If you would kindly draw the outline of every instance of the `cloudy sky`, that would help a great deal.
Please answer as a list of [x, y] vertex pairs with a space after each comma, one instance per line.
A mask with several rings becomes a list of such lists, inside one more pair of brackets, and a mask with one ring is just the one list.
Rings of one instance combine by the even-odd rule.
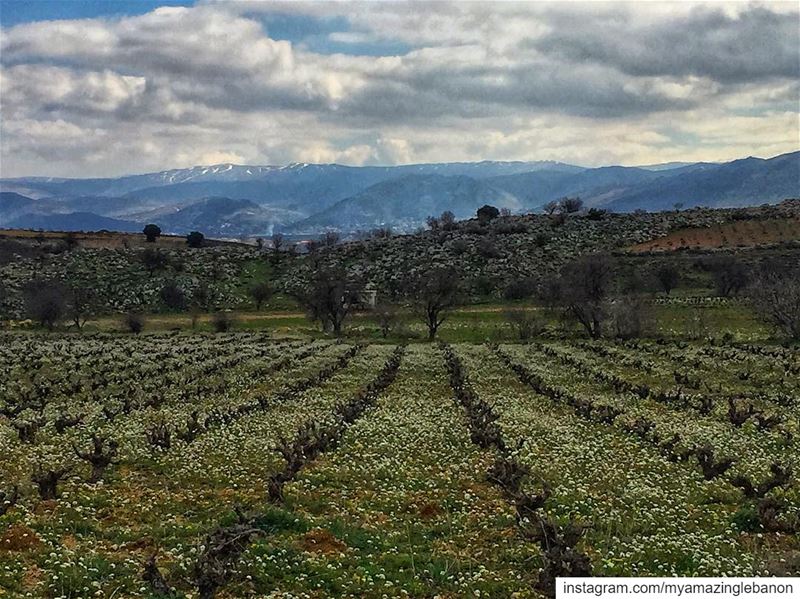
[[800, 149], [800, 16], [797, 2], [727, 3], [496, 3], [202, 2], [0, 0], [0, 176], [105, 176], [214, 163], [281, 164], [292, 162], [338, 162], [352, 165], [485, 160], [557, 160], [584, 165], [645, 164], [670, 161], [725, 160], [752, 155], [766, 157]]

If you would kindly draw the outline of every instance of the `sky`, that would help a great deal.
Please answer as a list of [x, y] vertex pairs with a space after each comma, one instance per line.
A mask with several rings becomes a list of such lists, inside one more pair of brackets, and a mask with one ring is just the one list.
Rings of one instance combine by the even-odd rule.
[[485, 160], [554, 160], [587, 166], [652, 164], [673, 161], [722, 161], [751, 156], [768, 157], [800, 149], [800, 10], [797, 2], [551, 2], [328, 2], [91, 0], [0, 0], [0, 177], [32, 176], [101, 177], [220, 163], [267, 165], [297, 162], [372, 165]]

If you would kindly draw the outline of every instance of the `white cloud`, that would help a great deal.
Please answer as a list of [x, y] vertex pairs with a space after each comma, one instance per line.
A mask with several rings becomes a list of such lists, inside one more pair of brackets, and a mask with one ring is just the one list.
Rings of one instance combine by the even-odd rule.
[[[715, 160], [747, 155], [769, 155], [797, 149], [800, 54], [797, 26], [798, 9], [790, 3], [746, 4], [641, 3], [637, 4], [457, 3], [261, 3], [209, 2], [193, 8], [165, 7], [137, 17], [28, 23], [0, 31], [0, 174], [99, 175], [151, 170], [207, 162], [285, 163], [290, 161], [371, 164], [490, 159], [554, 159], [587, 164], [646, 163], [670, 160]], [[400, 41], [412, 46], [405, 55], [377, 57], [314, 53], [305, 46], [269, 37], [258, 13], [286, 12], [307, 19], [338, 17], [350, 26], [326, 35], [331, 42], [354, 45]]]

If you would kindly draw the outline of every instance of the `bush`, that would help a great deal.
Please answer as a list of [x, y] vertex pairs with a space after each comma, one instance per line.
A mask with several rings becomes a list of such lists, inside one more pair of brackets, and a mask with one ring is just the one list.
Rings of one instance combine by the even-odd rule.
[[767, 264], [762, 266], [758, 276], [748, 290], [748, 296], [753, 309], [761, 319], [792, 340], [800, 340], [800, 268], [786, 269]]
[[489, 205], [485, 205], [478, 209], [476, 213], [478, 220], [482, 224], [486, 224], [493, 220], [499, 216], [500, 212], [496, 207]]
[[652, 308], [639, 298], [627, 297], [619, 299], [612, 303], [609, 312], [613, 333], [617, 338], [628, 339], [651, 335], [655, 327], [655, 320]]
[[184, 292], [177, 283], [173, 281], [168, 281], [161, 289], [159, 294], [162, 301], [166, 308], [177, 311], [185, 311], [187, 307], [187, 299]]
[[256, 310], [261, 310], [263, 303], [268, 301], [272, 297], [273, 291], [271, 285], [266, 281], [261, 281], [253, 285], [248, 289], [248, 293], [255, 303]]
[[161, 235], [161, 228], [154, 224], [149, 224], [144, 227], [143, 232], [146, 238], [146, 241], [151, 243], [155, 242], [156, 238]]
[[204, 242], [204, 236], [201, 232], [195, 231], [191, 231], [186, 237], [187, 241], [187, 245], [192, 248], [199, 248], [203, 246]]
[[215, 332], [222, 333], [230, 331], [233, 327], [235, 323], [232, 313], [220, 311], [213, 314], [211, 321]]
[[142, 332], [145, 326], [145, 319], [142, 314], [134, 312], [128, 312], [123, 316], [122, 323], [123, 327], [128, 331], [134, 334], [138, 334]]
[[52, 330], [65, 315], [67, 308], [67, 294], [62, 284], [57, 281], [33, 280], [24, 287], [25, 310], [29, 318]]
[[451, 251], [456, 255], [461, 255], [465, 253], [469, 248], [469, 244], [467, 240], [462, 238], [459, 238], [452, 241], [450, 245]]
[[502, 258], [503, 254], [497, 247], [495, 240], [490, 237], [479, 239], [477, 246], [478, 251], [481, 256], [488, 259]]
[[545, 320], [537, 313], [529, 310], [521, 309], [514, 309], [505, 312], [506, 321], [513, 327], [520, 341], [526, 341], [543, 333], [546, 327]]
[[505, 287], [502, 293], [504, 299], [513, 301], [514, 300], [520, 300], [532, 297], [537, 292], [537, 284], [536, 280], [530, 277], [525, 277], [523, 278], [515, 279]]

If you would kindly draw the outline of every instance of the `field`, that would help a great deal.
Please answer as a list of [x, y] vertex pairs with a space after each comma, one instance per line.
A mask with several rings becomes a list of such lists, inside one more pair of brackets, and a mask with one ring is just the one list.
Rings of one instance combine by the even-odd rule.
[[746, 220], [735, 221], [704, 227], [694, 227], [675, 230], [662, 237], [634, 245], [629, 249], [633, 253], [673, 251], [683, 249], [705, 250], [716, 249], [751, 248], [800, 241], [800, 218], [776, 218], [772, 219]]
[[260, 331], [223, 334], [150, 334], [137, 337], [98, 333], [77, 336], [5, 334], [0, 345], [0, 505], [0, 594], [12, 597], [403, 597], [532, 597], [552, 594], [553, 577], [564, 574], [623, 575], [797, 575], [800, 571], [800, 486], [797, 482], [800, 380], [800, 351], [772, 345], [639, 341], [620, 342], [545, 339], [527, 344], [373, 344], [317, 339], [277, 340]]

